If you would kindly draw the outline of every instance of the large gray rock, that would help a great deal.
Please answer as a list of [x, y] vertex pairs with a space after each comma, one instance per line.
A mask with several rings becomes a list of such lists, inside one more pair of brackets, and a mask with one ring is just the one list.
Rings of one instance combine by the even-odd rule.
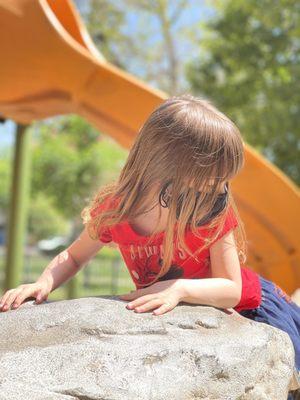
[[293, 377], [294, 349], [288, 334], [263, 323], [254, 322], [241, 316], [232, 309], [224, 310], [212, 307], [181, 303], [173, 310], [157, 317], [151, 313], [136, 313], [125, 308], [127, 303], [115, 297], [101, 296], [45, 303], [37, 305], [32, 301], [25, 303], [18, 309], [0, 313], [0, 400], [65, 400], [69, 399], [84, 400], [162, 400], [166, 399], [187, 400], [238, 400], [286, 400], [288, 391], [297, 387]]

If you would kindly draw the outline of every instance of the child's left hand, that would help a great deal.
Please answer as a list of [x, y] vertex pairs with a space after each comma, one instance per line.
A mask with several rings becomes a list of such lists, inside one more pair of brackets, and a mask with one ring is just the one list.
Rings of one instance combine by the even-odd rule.
[[134, 300], [127, 304], [127, 309], [135, 309], [136, 312], [144, 312], [152, 309], [156, 309], [153, 312], [154, 315], [159, 315], [169, 311], [176, 307], [176, 305], [180, 302], [182, 297], [181, 280], [179, 279], [170, 279], [172, 280], [160, 281], [156, 282], [152, 285], [145, 288], [135, 290], [130, 293], [117, 296], [123, 300]]

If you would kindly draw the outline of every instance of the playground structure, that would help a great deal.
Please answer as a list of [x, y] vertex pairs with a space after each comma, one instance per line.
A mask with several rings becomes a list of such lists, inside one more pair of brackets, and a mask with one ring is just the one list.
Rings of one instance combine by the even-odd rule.
[[[107, 62], [94, 46], [71, 0], [0, 0], [0, 41], [3, 58], [0, 67], [0, 116], [26, 125], [35, 120], [61, 114], [76, 113], [85, 118], [101, 131], [111, 136], [123, 147], [130, 148], [141, 125], [155, 107], [168, 97], [166, 93], [153, 89], [138, 79]], [[290, 295], [300, 286], [300, 246], [299, 237], [300, 215], [300, 197], [298, 188], [285, 175], [250, 146], [245, 144], [245, 167], [232, 183], [233, 194], [245, 225], [249, 243], [249, 258], [247, 264], [263, 276], [274, 281]], [[20, 219], [24, 219], [20, 205], [25, 199], [26, 191], [22, 192], [23, 179], [30, 179], [26, 175], [26, 155], [28, 148], [27, 131], [21, 127], [18, 132], [14, 176], [12, 206], [10, 217], [8, 258], [7, 265], [7, 289], [16, 285], [14, 270], [19, 269], [16, 255], [22, 243], [22, 236]]]

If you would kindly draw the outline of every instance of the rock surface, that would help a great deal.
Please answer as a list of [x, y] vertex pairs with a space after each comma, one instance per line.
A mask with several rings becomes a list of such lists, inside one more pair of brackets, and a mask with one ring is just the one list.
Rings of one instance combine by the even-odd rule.
[[213, 307], [181, 303], [170, 312], [157, 316], [147, 313], [139, 313], [126, 309], [126, 302], [112, 296], [101, 296], [35, 304], [33, 300], [22, 304], [19, 309], [0, 313], [0, 400], [144, 400], [271, 400], [286, 400], [288, 391], [297, 388], [293, 379], [294, 349], [288, 334], [266, 324], [252, 321], [241, 316], [232, 309], [224, 310]]

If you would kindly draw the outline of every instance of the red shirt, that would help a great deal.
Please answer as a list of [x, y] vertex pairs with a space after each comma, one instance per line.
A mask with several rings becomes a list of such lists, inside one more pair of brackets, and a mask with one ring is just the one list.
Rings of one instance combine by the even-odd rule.
[[[112, 227], [102, 227], [99, 240], [105, 243], [115, 242], [119, 249], [134, 283], [137, 289], [153, 280], [158, 273], [162, 264], [163, 248], [162, 244], [164, 235], [164, 232], [159, 232], [148, 246], [147, 243], [149, 237], [137, 233], [127, 220]], [[158, 280], [164, 280], [184, 278], [189, 279], [211, 278], [209, 248], [207, 248], [197, 255], [197, 260], [188, 255], [183, 249], [176, 247], [171, 266], [168, 272]], [[238, 312], [244, 309], [257, 308], [261, 302], [261, 286], [258, 273], [242, 265], [241, 269], [242, 285], [242, 295], [239, 303], [233, 308]], [[199, 228], [202, 237], [198, 238], [189, 231], [186, 234], [186, 242], [191, 250], [194, 251], [203, 245], [203, 238], [209, 236], [209, 231], [204, 225]], [[237, 226], [238, 222], [231, 207], [227, 214], [224, 226], [222, 230], [215, 241], [219, 239], [229, 231]], [[99, 211], [115, 204], [107, 200], [90, 213], [93, 216]]]

